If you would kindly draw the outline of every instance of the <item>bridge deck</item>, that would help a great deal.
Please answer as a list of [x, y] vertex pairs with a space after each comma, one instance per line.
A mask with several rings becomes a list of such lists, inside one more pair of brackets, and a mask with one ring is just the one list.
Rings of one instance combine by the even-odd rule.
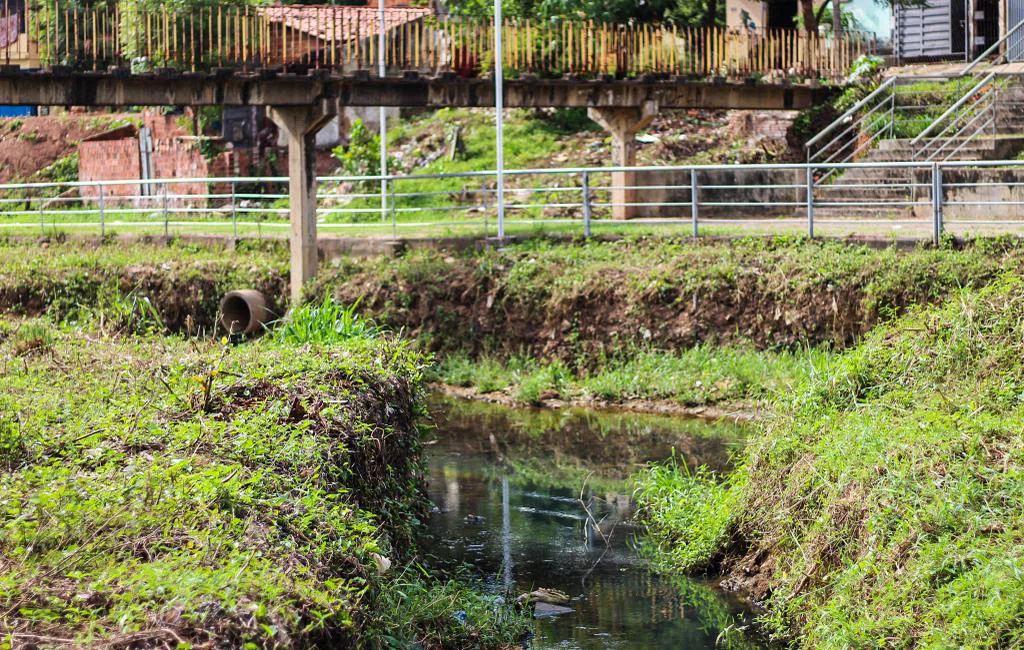
[[[0, 105], [107, 106], [146, 105], [307, 106], [321, 100], [338, 101], [345, 106], [453, 107], [490, 107], [494, 105], [494, 85], [490, 79], [467, 79], [452, 75], [425, 77], [412, 73], [400, 78], [373, 78], [366, 76], [335, 76], [322, 69], [304, 75], [272, 73], [244, 74], [233, 71], [131, 75], [117, 72], [74, 72], [63, 69], [29, 71], [0, 67]], [[802, 109], [825, 99], [831, 90], [816, 83], [796, 84], [721, 81], [717, 83], [680, 77], [657, 78], [648, 76], [635, 80], [532, 79], [526, 78], [505, 81], [505, 103], [507, 107], [638, 107], [653, 101], [661, 108], [756, 109]]]

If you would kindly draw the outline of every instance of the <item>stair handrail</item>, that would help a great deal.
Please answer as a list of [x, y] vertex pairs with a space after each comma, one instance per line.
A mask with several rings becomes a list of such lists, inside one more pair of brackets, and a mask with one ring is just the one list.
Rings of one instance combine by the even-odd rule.
[[[811, 147], [830, 133], [843, 124], [870, 102], [883, 94], [896, 83], [897, 77], [893, 76], [877, 87], [874, 91], [859, 101], [816, 135], [805, 143], [805, 148], [808, 162], [814, 162], [813, 157], [817, 156], [824, 148], [813, 154], [811, 152]], [[859, 123], [862, 118], [855, 121], [854, 124]], [[827, 144], [831, 145], [834, 139]]]
[[[1024, 27], [1024, 20], [1021, 20], [1012, 28], [999, 39], [979, 55], [971, 62], [966, 67], [961, 70], [958, 76], [963, 77], [970, 73], [971, 70], [994, 52], [999, 47], [1009, 39], [1016, 32]], [[1002, 52], [995, 60], [1006, 56], [1006, 52]]]
[[[954, 156], [990, 126], [994, 127], [996, 122], [995, 113], [995, 106], [1002, 87], [997, 80], [982, 93], [974, 97], [970, 104], [959, 115], [954, 117], [944, 129], [921, 146], [912, 150], [914, 160], [931, 151], [934, 144], [939, 140], [939, 144], [924, 160], [929, 162], [939, 157], [950, 145], [956, 145], [942, 158], [943, 162]], [[970, 117], [968, 121], [960, 126], [955, 132], [948, 136], [944, 135], [957, 125], [957, 121], [963, 117]], [[973, 126], [973, 131], [966, 135]]]
[[967, 102], [984, 86], [990, 83], [995, 76], [996, 72], [991, 72], [964, 94], [953, 104], [937, 118], [924, 130], [909, 143], [914, 150], [924, 137], [929, 134], [940, 124]]

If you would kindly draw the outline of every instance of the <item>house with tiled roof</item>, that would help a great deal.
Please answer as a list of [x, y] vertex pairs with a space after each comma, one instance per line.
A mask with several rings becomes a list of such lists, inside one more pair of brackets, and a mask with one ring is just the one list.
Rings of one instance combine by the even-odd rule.
[[[270, 24], [271, 49], [274, 54], [271, 63], [281, 65], [330, 65], [334, 67], [371, 68], [377, 59], [377, 40], [382, 25], [376, 3], [372, 1], [364, 6], [312, 5], [281, 5], [260, 7], [259, 11]], [[424, 20], [435, 13], [430, 6], [413, 6], [406, 0], [386, 0], [383, 25], [387, 41], [388, 59], [390, 63], [415, 67], [417, 62], [403, 60], [401, 54], [410, 40], [429, 37]]]

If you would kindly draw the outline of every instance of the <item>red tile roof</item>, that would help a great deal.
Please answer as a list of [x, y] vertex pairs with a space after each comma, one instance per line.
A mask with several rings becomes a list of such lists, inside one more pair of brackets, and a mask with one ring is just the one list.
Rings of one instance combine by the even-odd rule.
[[[377, 35], [379, 21], [377, 7], [362, 6], [309, 5], [262, 6], [258, 9], [272, 21], [283, 23], [291, 28], [317, 37], [324, 40], [335, 40], [340, 42]], [[385, 17], [385, 31], [389, 31], [405, 23], [433, 14], [429, 7], [386, 7], [384, 11]]]

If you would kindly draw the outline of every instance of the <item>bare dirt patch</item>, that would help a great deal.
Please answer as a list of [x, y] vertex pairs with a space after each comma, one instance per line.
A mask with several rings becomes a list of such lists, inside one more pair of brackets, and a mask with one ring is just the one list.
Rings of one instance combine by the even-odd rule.
[[62, 114], [53, 116], [25, 117], [0, 119], [0, 182], [7, 183], [30, 179], [40, 171], [76, 151], [79, 142], [84, 138], [103, 133], [132, 116], [119, 114]]

